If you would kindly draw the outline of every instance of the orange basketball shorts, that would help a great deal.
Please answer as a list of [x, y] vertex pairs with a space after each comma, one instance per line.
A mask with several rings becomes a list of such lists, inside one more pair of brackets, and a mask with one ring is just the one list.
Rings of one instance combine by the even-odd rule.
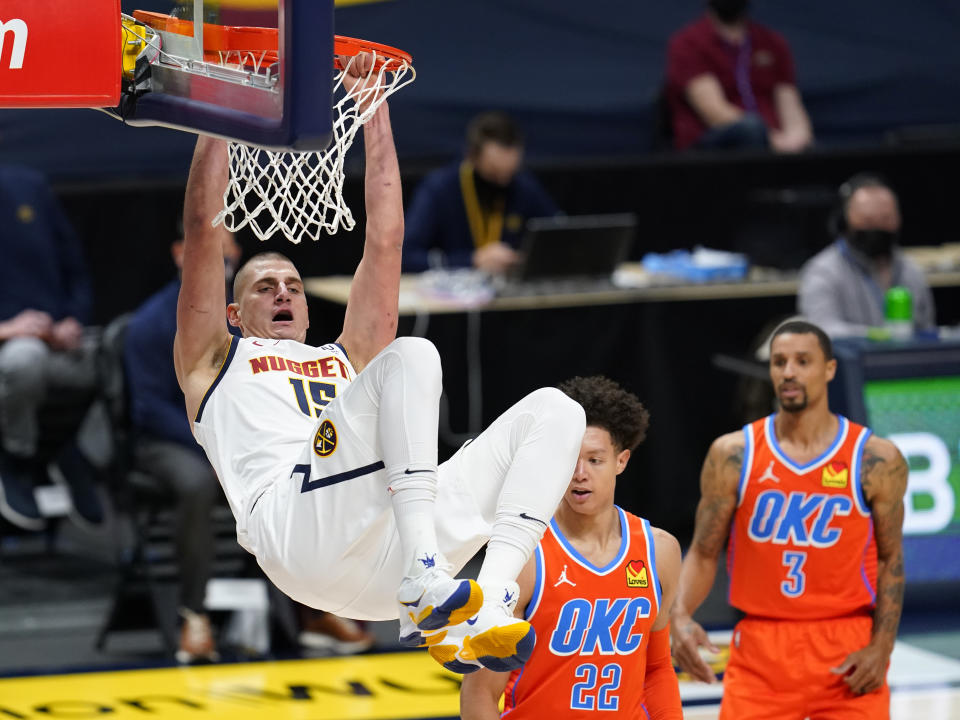
[[889, 720], [890, 691], [886, 680], [879, 690], [863, 695], [853, 695], [841, 676], [831, 673], [830, 669], [841, 665], [849, 653], [868, 645], [871, 636], [872, 618], [860, 615], [826, 620], [803, 621], [745, 618], [734, 629], [729, 662], [725, 674], [720, 720]]

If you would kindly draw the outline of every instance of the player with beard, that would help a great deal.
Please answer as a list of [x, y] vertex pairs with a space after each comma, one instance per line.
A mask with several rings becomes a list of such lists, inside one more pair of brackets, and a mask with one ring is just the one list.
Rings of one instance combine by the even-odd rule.
[[[518, 590], [515, 580], [540, 539], [567, 486], [585, 427], [584, 410], [558, 389], [541, 387], [516, 403], [438, 467], [437, 431], [442, 380], [437, 350], [424, 338], [396, 337], [403, 228], [401, 180], [386, 101], [364, 123], [366, 229], [362, 257], [354, 273], [338, 340], [317, 347], [306, 344], [309, 316], [303, 281], [292, 261], [277, 252], [257, 253], [236, 273], [233, 303], [225, 303], [221, 226], [212, 226], [228, 182], [228, 150], [223, 140], [199, 137], [184, 199], [185, 248], [174, 348], [175, 367], [195, 436], [215, 470], [237, 522], [237, 537], [278, 588], [302, 604], [352, 619], [400, 619], [400, 642], [411, 646], [444, 644], [430, 654], [447, 667], [466, 674], [486, 666], [499, 670], [518, 668], [531, 654], [536, 636], [528, 622], [514, 618], [509, 603]], [[375, 66], [374, 54], [364, 53], [345, 65], [344, 86], [349, 95]], [[452, 577], [486, 544], [486, 553], [476, 581]], [[243, 336], [229, 334], [223, 315]]]
[[722, 546], [728, 537], [729, 601], [746, 616], [735, 627], [720, 714], [721, 720], [889, 718], [889, 693], [886, 674], [900, 618], [904, 588], [902, 542], [903, 502], [909, 468], [895, 445], [828, 409], [827, 385], [837, 371], [830, 340], [819, 327], [804, 321], [790, 321], [777, 328], [770, 343], [770, 374], [779, 402], [779, 411], [714, 441], [704, 462], [693, 542], [682, 566], [677, 600], [671, 615], [674, 657], [682, 668], [705, 683], [717, 680], [697, 650], [703, 645], [717, 652], [692, 616], [711, 590]]

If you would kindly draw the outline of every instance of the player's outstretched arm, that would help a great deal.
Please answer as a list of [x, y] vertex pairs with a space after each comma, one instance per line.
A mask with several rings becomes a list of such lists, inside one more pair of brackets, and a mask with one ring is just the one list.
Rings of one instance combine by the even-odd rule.
[[[364, 127], [364, 136], [366, 167], [365, 178], [366, 233], [363, 256], [354, 275], [348, 300], [342, 334], [338, 340], [345, 348], [355, 369], [359, 371], [396, 336], [404, 224], [400, 175], [387, 105], [385, 101]], [[369, 71], [369, 66], [359, 61], [350, 66], [355, 76]]]
[[222, 205], [222, 196], [228, 180], [228, 163], [226, 142], [199, 135], [187, 184], [184, 208], [184, 253], [181, 286], [177, 311], [177, 331], [174, 347], [174, 358], [177, 377], [187, 399], [188, 411], [192, 417], [218, 366], [229, 346], [230, 338], [225, 319], [226, 297], [223, 270], [223, 235], [228, 232], [222, 225], [215, 228], [210, 224]]
[[510, 673], [502, 672], [495, 672], [484, 668], [463, 677], [460, 693], [460, 716], [462, 720], [496, 720], [500, 718], [499, 702], [509, 679]]
[[682, 707], [677, 677], [671, 657], [670, 644], [670, 611], [677, 593], [681, 563], [681, 552], [679, 544], [672, 535], [658, 528], [653, 529], [657, 569], [662, 588], [661, 610], [653, 627], [647, 649], [646, 673], [644, 679], [644, 706], [651, 720], [682, 720]]
[[674, 656], [681, 668], [703, 682], [712, 683], [717, 681], [715, 674], [700, 656], [697, 648], [704, 646], [714, 652], [719, 651], [709, 640], [705, 631], [692, 617], [709, 593], [713, 585], [719, 557], [725, 543], [736, 506], [738, 486], [744, 458], [744, 441], [742, 431], [724, 435], [714, 441], [706, 457], [701, 474], [701, 497], [697, 509], [693, 542], [681, 566], [678, 594], [671, 615], [671, 628]]
[[878, 555], [877, 594], [871, 641], [867, 646], [849, 655], [833, 672], [842, 675], [853, 693], [860, 694], [871, 692], [882, 686], [894, 644], [902, 609], [905, 584], [902, 543], [902, 530], [904, 515], [904, 497], [907, 484], [908, 466], [898, 449], [890, 441], [873, 436], [865, 444], [861, 473], [861, 483], [865, 499], [871, 509]]

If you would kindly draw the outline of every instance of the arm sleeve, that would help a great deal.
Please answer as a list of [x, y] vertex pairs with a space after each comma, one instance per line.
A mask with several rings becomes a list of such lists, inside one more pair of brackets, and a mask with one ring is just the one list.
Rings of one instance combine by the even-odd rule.
[[429, 176], [417, 188], [406, 212], [405, 223], [405, 233], [402, 260], [402, 268], [404, 272], [421, 272], [429, 269], [428, 256], [430, 249], [437, 244], [438, 213], [437, 196], [431, 186]]
[[670, 629], [669, 622], [665, 628], [651, 633], [647, 653], [647, 662], [644, 689], [644, 705], [651, 720], [682, 720], [683, 716], [677, 676], [670, 656]]

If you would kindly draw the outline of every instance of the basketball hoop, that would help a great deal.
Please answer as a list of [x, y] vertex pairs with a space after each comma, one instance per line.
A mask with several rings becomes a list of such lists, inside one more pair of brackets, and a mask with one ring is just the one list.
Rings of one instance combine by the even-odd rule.
[[[275, 151], [232, 141], [229, 146], [230, 178], [224, 197], [224, 208], [214, 220], [214, 225], [222, 223], [232, 232], [248, 226], [261, 241], [281, 231], [290, 242], [299, 243], [304, 236], [318, 241], [322, 230], [334, 235], [341, 227], [349, 231], [355, 227], [355, 220], [342, 195], [345, 157], [360, 127], [375, 114], [380, 105], [391, 95], [415, 79], [415, 72], [409, 55], [390, 46], [335, 35], [335, 53], [348, 59], [345, 65], [335, 57], [333, 121], [331, 144], [327, 149], [317, 152]], [[374, 69], [347, 94], [343, 84], [344, 76], [361, 52], [374, 53]]]
[[[322, 151], [279, 150], [233, 140], [229, 144], [230, 177], [224, 196], [224, 208], [212, 222], [235, 232], [247, 226], [262, 241], [279, 232], [294, 244], [306, 237], [318, 240], [322, 230], [332, 235], [340, 229], [352, 230], [356, 223], [342, 196], [345, 156], [362, 125], [373, 116], [386, 99], [416, 78], [410, 55], [387, 45], [334, 35], [332, 130], [330, 145]], [[268, 109], [278, 104], [280, 79], [277, 30], [272, 28], [232, 27], [203, 23], [197, 42], [202, 42], [202, 53], [187, 47], [194, 35], [194, 22], [157, 13], [134, 11], [134, 19], [156, 31], [160, 43], [145, 42], [144, 55], [149, 51], [155, 86], [164, 87], [164, 73], [213, 78], [257, 95], [257, 102]], [[373, 54], [372, 70], [347, 93], [343, 78], [361, 53]]]

